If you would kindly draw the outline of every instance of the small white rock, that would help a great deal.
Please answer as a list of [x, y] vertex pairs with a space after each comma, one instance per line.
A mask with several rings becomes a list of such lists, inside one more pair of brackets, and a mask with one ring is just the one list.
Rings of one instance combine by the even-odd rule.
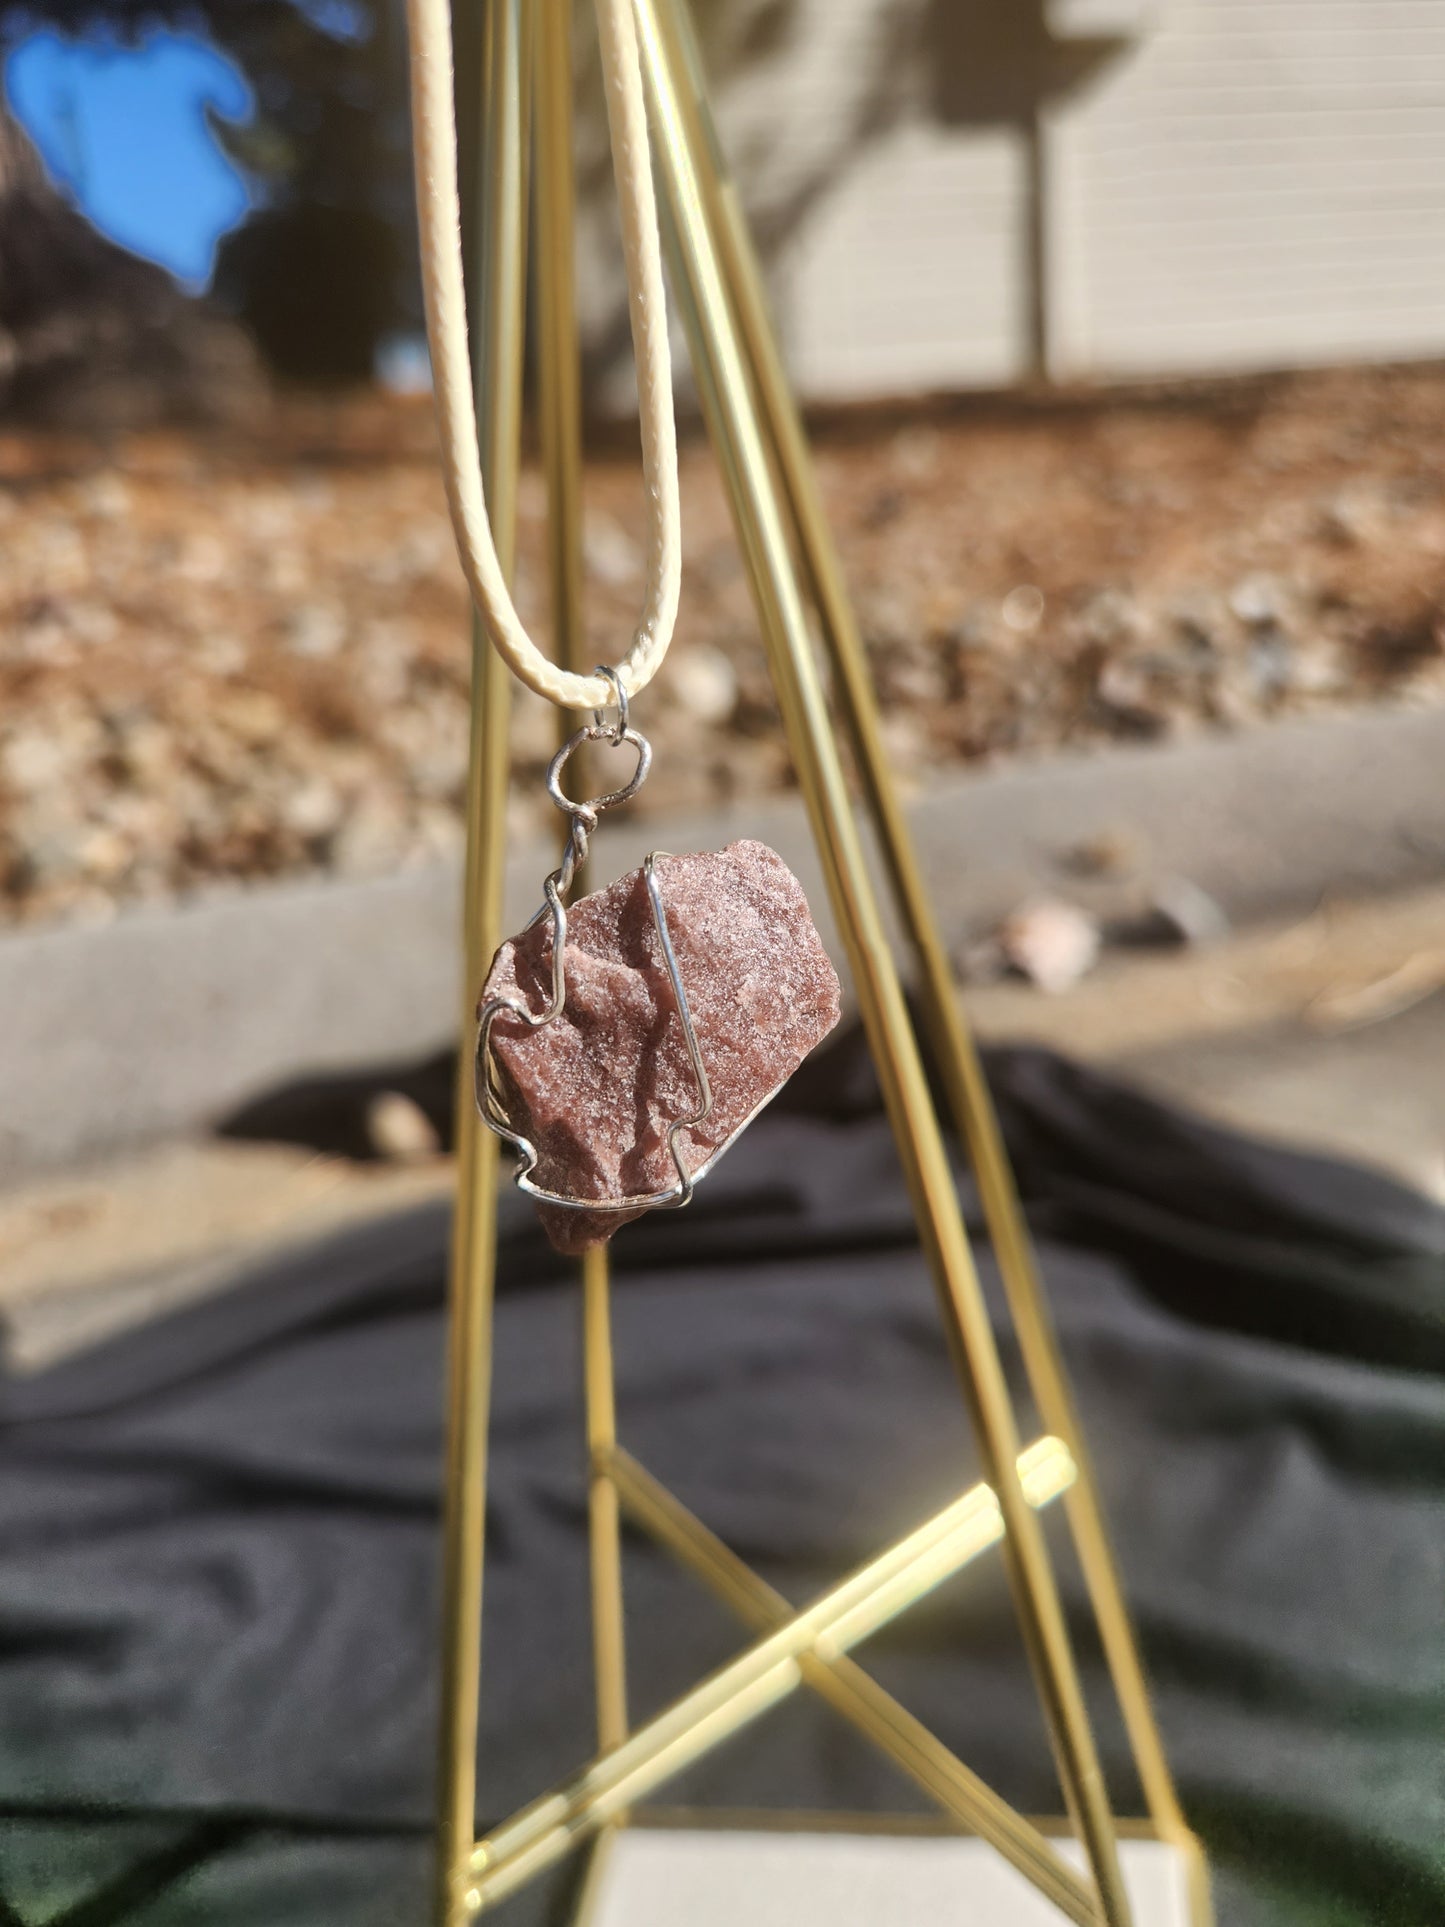
[[1289, 685], [1292, 690], [1307, 695], [1332, 693], [1345, 687], [1348, 681], [1348, 674], [1337, 647], [1330, 640], [1316, 640], [1293, 650], [1289, 671]]
[[230, 567], [227, 547], [216, 535], [200, 532], [191, 535], [182, 544], [172, 566], [172, 572], [186, 582], [203, 585], [213, 584], [222, 580]]
[[1004, 597], [1000, 611], [1003, 622], [1011, 632], [1022, 635], [1033, 634], [1042, 623], [1046, 605], [1043, 592], [1034, 585], [1020, 585], [1009, 591]]
[[1254, 574], [1243, 579], [1233, 587], [1228, 596], [1228, 603], [1231, 613], [1241, 622], [1249, 626], [1261, 626], [1277, 622], [1283, 613], [1283, 598], [1280, 586], [1273, 576]]
[[436, 1157], [440, 1150], [439, 1137], [431, 1121], [413, 1099], [398, 1091], [382, 1091], [369, 1100], [366, 1112], [366, 1131], [373, 1149], [380, 1158], [399, 1163], [418, 1163]]
[[206, 634], [196, 646], [195, 655], [199, 666], [214, 675], [224, 676], [236, 674], [247, 666], [248, 656], [245, 642], [235, 634], [223, 631]]
[[1009, 966], [1049, 995], [1067, 990], [1086, 975], [1098, 958], [1102, 941], [1096, 922], [1077, 906], [1059, 899], [1041, 898], [1020, 907], [1002, 922], [997, 933], [998, 944]]
[[64, 781], [71, 774], [75, 760], [69, 745], [61, 737], [42, 727], [23, 730], [10, 737], [0, 754], [0, 772], [8, 783], [23, 794], [32, 794]]
[[686, 709], [701, 722], [718, 726], [728, 721], [736, 709], [738, 697], [737, 677], [731, 661], [721, 650], [706, 644], [690, 647], [669, 665], [673, 691]]
[[1122, 658], [1106, 662], [1100, 670], [1096, 684], [1097, 697], [1107, 708], [1141, 727], [1163, 727], [1164, 715], [1153, 689], [1147, 667], [1136, 659]]
[[1142, 639], [1144, 626], [1141, 610], [1132, 594], [1118, 587], [1105, 587], [1092, 595], [1080, 614], [1080, 625], [1084, 634], [1090, 641], [1113, 649], [1135, 645]]
[[335, 786], [323, 778], [318, 777], [307, 781], [286, 796], [281, 808], [281, 817], [286, 826], [298, 835], [308, 839], [326, 836], [336, 829], [343, 812], [343, 801]]
[[85, 835], [78, 848], [79, 862], [86, 875], [102, 883], [113, 882], [123, 875], [133, 860], [134, 852], [128, 840], [114, 829], [98, 825]]
[[328, 659], [339, 653], [344, 643], [347, 629], [345, 617], [340, 609], [331, 604], [304, 604], [292, 611], [286, 625], [286, 641], [292, 653], [305, 659]]
[[87, 479], [80, 489], [81, 504], [87, 513], [100, 520], [115, 520], [125, 516], [130, 509], [131, 499], [130, 489], [123, 477], [114, 471], [103, 471]]

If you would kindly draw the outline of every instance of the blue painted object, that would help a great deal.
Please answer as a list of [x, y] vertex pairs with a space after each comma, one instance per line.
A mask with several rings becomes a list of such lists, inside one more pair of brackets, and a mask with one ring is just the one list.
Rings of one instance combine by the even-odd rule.
[[10, 107], [34, 140], [54, 180], [103, 234], [132, 252], [161, 264], [183, 282], [198, 288], [209, 282], [218, 240], [244, 219], [251, 202], [245, 178], [221, 148], [207, 119], [207, 110], [229, 122], [245, 122], [255, 110], [251, 89], [238, 69], [201, 36], [156, 30], [132, 45], [101, 36], [73, 39], [44, 28], [16, 43], [5, 64], [4, 83]]

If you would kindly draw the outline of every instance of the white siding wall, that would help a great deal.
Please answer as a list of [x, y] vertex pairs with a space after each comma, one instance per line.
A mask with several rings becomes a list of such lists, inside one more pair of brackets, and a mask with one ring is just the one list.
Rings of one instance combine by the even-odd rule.
[[840, 398], [1007, 382], [1016, 377], [1025, 324], [1022, 311], [1020, 166], [1017, 140], [991, 132], [940, 138], [916, 122], [890, 137], [821, 204], [783, 256], [774, 284], [790, 362], [809, 393]]
[[[1445, 354], [1445, 0], [1055, 0], [1055, 27], [1096, 29], [1145, 20], [1130, 48], [1051, 114], [1050, 304], [1056, 371], [1111, 376]], [[1009, 129], [946, 127], [932, 115], [927, 71], [919, 71], [889, 132], [851, 152], [782, 248], [773, 276], [780, 318], [798, 384], [812, 396], [851, 396], [1004, 382], [1024, 370], [1023, 175], [1019, 137]], [[720, 120], [751, 200], [775, 206], [791, 166], [825, 151], [856, 95], [887, 19], [918, 10], [918, 0], [815, 0], [789, 44], [722, 99]]]
[[1155, 26], [1085, 99], [1065, 106], [1056, 122], [1059, 356], [1065, 366], [1107, 374], [1445, 354], [1445, 4], [1440, 0], [1162, 0]]

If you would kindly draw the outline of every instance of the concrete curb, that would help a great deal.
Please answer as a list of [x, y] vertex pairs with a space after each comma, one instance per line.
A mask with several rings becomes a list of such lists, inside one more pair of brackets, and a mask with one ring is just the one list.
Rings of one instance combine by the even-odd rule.
[[[405, 1058], [438, 1047], [453, 1031], [460, 1002], [455, 950], [459, 879], [450, 865], [359, 884], [323, 882], [267, 888], [175, 909], [126, 915], [110, 925], [0, 939], [0, 1178], [66, 1162], [106, 1149], [201, 1126], [258, 1092], [296, 1073]], [[1416, 886], [1445, 877], [1445, 712], [1371, 714], [1321, 723], [1285, 724], [1252, 734], [1048, 761], [944, 780], [911, 800], [912, 819], [948, 941], [979, 933], [1027, 895], [1045, 888], [1104, 905], [1111, 886], [1067, 881], [1060, 853], [1101, 832], [1125, 832], [1143, 847], [1148, 875], [1184, 875], [1213, 895], [1236, 921], [1308, 910], [1327, 892], [1356, 896]], [[599, 866], [609, 875], [635, 864], [648, 847], [700, 848], [752, 834], [772, 843], [798, 872], [836, 956], [821, 875], [800, 804], [788, 799], [675, 824], [635, 823], [598, 838]], [[531, 914], [551, 845], [519, 850], [508, 872], [508, 926]]]

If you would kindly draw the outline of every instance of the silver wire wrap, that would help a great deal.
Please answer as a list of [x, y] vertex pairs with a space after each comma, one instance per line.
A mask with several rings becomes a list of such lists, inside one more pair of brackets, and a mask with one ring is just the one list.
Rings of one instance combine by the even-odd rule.
[[[595, 673], [608, 679], [614, 689], [616, 716], [610, 723], [598, 709], [591, 724], [578, 729], [554, 755], [545, 777], [548, 794], [570, 822], [560, 865], [544, 881], [544, 903], [526, 928], [550, 916], [552, 931], [552, 979], [550, 1000], [539, 1012], [504, 994], [488, 1000], [479, 1011], [474, 1075], [476, 1102], [484, 1123], [517, 1151], [516, 1187], [536, 1201], [568, 1209], [605, 1213], [687, 1205], [700, 1172], [689, 1172], [679, 1146], [679, 1134], [706, 1121], [713, 1107], [712, 1093], [671, 937], [655, 865], [661, 851], [649, 852], [641, 869], [699, 1100], [697, 1111], [668, 1125], [667, 1147], [678, 1175], [676, 1184], [653, 1194], [601, 1199], [574, 1198], [545, 1190], [530, 1179], [540, 1156], [536, 1146], [512, 1125], [498, 1095], [498, 1079], [491, 1044], [491, 1028], [499, 1016], [509, 1015], [536, 1032], [557, 1019], [565, 1005], [566, 897], [585, 859], [600, 813], [635, 796], [649, 772], [653, 753], [647, 740], [630, 726], [627, 692], [616, 671], [600, 665]], [[594, 741], [634, 748], [638, 761], [630, 781], [622, 787], [586, 801], [570, 799], [560, 786], [564, 767], [577, 749]]]

